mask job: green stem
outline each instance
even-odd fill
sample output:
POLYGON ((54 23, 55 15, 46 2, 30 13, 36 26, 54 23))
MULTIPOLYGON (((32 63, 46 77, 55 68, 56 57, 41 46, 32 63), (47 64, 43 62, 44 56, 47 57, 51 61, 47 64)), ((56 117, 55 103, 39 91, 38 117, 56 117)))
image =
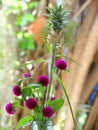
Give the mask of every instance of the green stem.
POLYGON ((51 88, 53 76, 53 70, 54 64, 55 54, 56 46, 57 45, 53 44, 52 55, 51 63, 50 74, 50 81, 48 89, 47 87, 46 97, 46 101, 47 101, 50 95, 51 88))
POLYGON ((28 82, 29 82, 27 78, 26 80, 27 84, 28 87, 28 82))
MULTIPOLYGON (((55 80, 54 86, 52 91, 51 94, 51 98, 53 94, 57 83, 57 80, 55 80)), ((60 73, 60 70, 56 70, 58 71, 56 77, 58 77, 60 73)))
POLYGON ((41 105, 40 96, 38 92, 38 104, 41 105))
POLYGON ((68 104, 70 109, 73 120, 75 129, 76 130, 76 124, 74 115, 71 104, 69 98, 68 94, 67 93, 66 89, 62 82, 62 81, 58 76, 57 79, 64 92, 67 99, 68 104))

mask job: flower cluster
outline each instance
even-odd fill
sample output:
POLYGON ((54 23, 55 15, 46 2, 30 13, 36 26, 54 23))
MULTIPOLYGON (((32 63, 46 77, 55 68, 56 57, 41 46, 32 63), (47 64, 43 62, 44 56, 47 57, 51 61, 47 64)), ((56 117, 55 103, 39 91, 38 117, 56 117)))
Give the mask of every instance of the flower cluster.
MULTIPOLYGON (((35 96, 31 97, 31 95, 28 96, 28 93, 25 100, 24 101, 23 96, 25 88, 26 87, 21 87, 21 85, 19 86, 20 85, 15 85, 14 87, 13 85, 12 91, 15 96, 19 97, 19 96, 23 99, 24 103, 24 107, 25 107, 30 110, 32 110, 37 107, 39 106, 37 97, 35 96)), ((54 112, 55 112, 53 107, 51 106, 48 105, 50 104, 47 104, 43 106, 41 110, 42 111, 42 115, 45 117, 49 118, 53 116, 54 112)), ((38 84, 43 87, 48 88, 50 81, 49 77, 45 75, 42 75, 38 76, 37 80, 37 84, 35 85, 39 85, 38 84)), ((56 61, 54 66, 58 69, 63 70, 67 68, 67 64, 65 60, 58 60, 56 61)), ((15 114, 17 107, 15 108, 13 104, 14 103, 8 103, 5 107, 6 112, 9 114, 15 114)), ((27 73, 22 76, 25 77, 27 79, 31 77, 32 77, 32 75, 27 73)), ((57 99, 55 98, 57 97, 53 96, 48 100, 53 101, 57 99)), ((28 87, 29 90, 29 84, 27 85, 28 87)), ((40 86, 39 91, 41 88, 40 86)))

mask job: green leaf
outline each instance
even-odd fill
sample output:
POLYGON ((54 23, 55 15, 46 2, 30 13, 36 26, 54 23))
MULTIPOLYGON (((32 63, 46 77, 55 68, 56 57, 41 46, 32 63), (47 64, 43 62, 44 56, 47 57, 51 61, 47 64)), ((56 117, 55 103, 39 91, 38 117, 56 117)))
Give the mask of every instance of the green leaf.
MULTIPOLYGON (((24 67, 30 64, 41 63, 45 63, 43 62, 51 63, 47 60, 41 59, 33 61, 27 63, 21 64, 20 62, 20 65, 15 67, 15 69, 20 67, 24 67)), ((12 69, 14 69, 13 67, 12 69)))
POLYGON ((27 49, 32 50, 36 49, 35 48, 34 42, 32 38, 30 39, 28 39, 27 49))
POLYGON ((19 26, 24 26, 28 24, 29 22, 33 22, 35 19, 35 17, 30 13, 25 14, 27 13, 25 13, 22 17, 18 16, 16 18, 16 25, 19 26))
POLYGON ((31 96, 32 92, 32 91, 30 87, 27 87, 23 89, 22 92, 22 97, 25 101, 27 96, 31 96))
POLYGON ((74 124, 74 125, 76 129, 76 125, 74 116, 73 112, 69 98, 66 90, 64 85, 63 84, 61 79, 57 76, 57 79, 64 92, 67 99, 68 104, 71 112, 74 124))
POLYGON ((71 70, 67 69, 64 71, 71 72, 69 71, 71 70))
POLYGON ((63 105, 64 103, 64 99, 62 98, 57 98, 57 99, 50 102, 49 103, 48 105, 52 107, 53 108, 55 112, 59 110, 63 105))
POLYGON ((17 35, 19 42, 19 44, 22 51, 23 49, 23 51, 27 49, 32 50, 36 49, 35 48, 34 41, 32 35, 31 35, 28 33, 20 33, 22 32, 18 33, 17 35))
POLYGON ((38 63, 42 63, 45 62, 49 63, 49 61, 48 60, 40 59, 38 60, 33 61, 23 64, 19 65, 22 66, 26 66, 30 64, 38 63))
POLYGON ((33 90, 33 88, 37 88, 41 87, 41 85, 36 83, 34 84, 28 84, 28 87, 31 87, 33 90))
POLYGON ((42 110, 42 106, 38 106, 34 108, 34 110, 36 113, 40 113, 42 110))
POLYGON ((38 6, 38 2, 37 1, 33 2, 35 1, 31 2, 28 4, 28 9, 32 9, 38 6))
POLYGON ((26 39, 22 38, 20 39, 19 40, 20 49, 24 51, 27 47, 27 44, 26 39))
POLYGON ((25 25, 29 23, 27 22, 33 22, 35 19, 33 15, 31 14, 24 14, 23 18, 22 16, 21 26, 25 26, 25 25))
POLYGON ((17 84, 20 88, 21 87, 22 79, 19 79, 17 84))
POLYGON ((18 102, 14 102, 12 103, 14 108, 18 107, 19 105, 19 103, 18 102))
POLYGON ((18 123, 17 128, 25 127, 29 125, 29 122, 30 124, 33 120, 33 117, 31 116, 25 116, 27 117, 23 117, 18 123))
POLYGON ((43 120, 43 117, 42 112, 35 112, 35 110, 33 116, 34 120, 43 120))

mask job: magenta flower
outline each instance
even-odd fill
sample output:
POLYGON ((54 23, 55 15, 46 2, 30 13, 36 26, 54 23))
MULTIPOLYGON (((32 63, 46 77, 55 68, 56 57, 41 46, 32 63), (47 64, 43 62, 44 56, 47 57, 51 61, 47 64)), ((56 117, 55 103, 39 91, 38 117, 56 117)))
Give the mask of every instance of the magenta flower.
POLYGON ((52 98, 51 96, 51 101, 55 100, 56 98, 54 95, 52 98))
POLYGON ((29 109, 31 110, 35 108, 37 105, 37 100, 34 98, 28 98, 25 102, 25 106, 29 109))
POLYGON ((5 109, 8 114, 14 114, 16 111, 15 107, 14 109, 12 103, 8 103, 7 105, 6 103, 5 109))
POLYGON ((49 79, 48 76, 40 75, 42 76, 39 76, 37 80, 38 82, 39 83, 47 87, 49 83, 49 79))
POLYGON ((12 90, 14 95, 16 96, 20 96, 22 92, 19 86, 17 86, 17 85, 13 87, 12 90))
POLYGON ((57 60, 55 63, 55 67, 61 69, 61 70, 65 70, 67 67, 67 62, 64 60, 57 60))
POLYGON ((23 75, 25 78, 33 77, 32 76, 32 74, 27 73, 23 75))
POLYGON ((52 107, 49 106, 45 106, 47 107, 43 108, 42 112, 43 116, 44 116, 48 118, 52 117, 52 116, 54 113, 54 111, 52 107))

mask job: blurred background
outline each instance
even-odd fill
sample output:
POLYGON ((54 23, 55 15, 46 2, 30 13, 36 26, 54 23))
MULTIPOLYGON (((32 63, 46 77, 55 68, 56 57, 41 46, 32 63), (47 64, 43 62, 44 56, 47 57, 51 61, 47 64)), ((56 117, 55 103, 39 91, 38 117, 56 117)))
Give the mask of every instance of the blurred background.
MULTIPOLYGON (((15 116, 8 116, 5 112, 4 108, 6 103, 13 100, 13 95, 11 90, 17 79, 18 79, 25 73, 32 73, 36 77, 41 74, 47 74, 48 67, 47 63, 42 63, 31 65, 33 64, 25 65, 20 65, 40 58, 47 59, 51 59, 51 51, 45 42, 46 42, 45 37, 48 31, 44 32, 44 37, 40 32, 45 29, 45 25, 47 24, 47 18, 42 14, 49 13, 45 7, 54 7, 56 3, 58 5, 63 4, 64 8, 70 10, 70 16, 69 16, 72 21, 71 25, 66 28, 65 29, 67 33, 65 33, 66 37, 66 43, 61 49, 59 53, 63 54, 67 57, 69 72, 70 73, 62 72, 61 77, 69 95, 73 110, 75 114, 77 125, 77 130, 98 130, 98 0, 0 0, 0 130, 17 130, 16 127, 17 123, 21 118, 27 114, 24 110, 19 110, 15 116)), ((65 105, 57 114, 54 118, 54 130, 74 130, 72 118, 69 109, 68 105, 65 100, 65 105)), ((56 96, 58 97, 62 96, 63 93, 60 87, 57 84, 56 89, 56 96)), ((30 130, 30 126, 23 129, 26 130, 30 130)))

